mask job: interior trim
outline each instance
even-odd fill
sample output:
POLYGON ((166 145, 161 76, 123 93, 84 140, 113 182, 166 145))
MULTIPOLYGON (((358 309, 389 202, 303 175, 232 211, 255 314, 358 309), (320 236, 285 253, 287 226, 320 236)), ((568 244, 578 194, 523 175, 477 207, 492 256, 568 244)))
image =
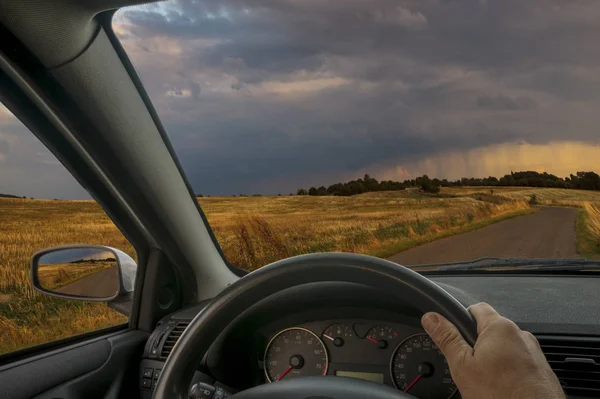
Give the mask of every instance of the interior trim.
MULTIPOLYGON (((147 108, 103 29, 85 53, 72 62, 51 71, 52 76, 62 85, 68 96, 76 102, 82 113, 98 131, 98 137, 85 137, 85 141, 100 141, 105 147, 101 150, 111 154, 115 165, 106 165, 107 169, 116 174, 116 165, 120 166, 121 179, 127 182, 127 187, 119 186, 122 193, 133 201, 132 206, 139 211, 157 241, 175 264, 188 264, 195 272, 195 289, 185 290, 191 294, 189 298, 195 301, 213 297, 238 278, 225 264, 204 223, 195 200, 190 194, 188 187, 154 122, 147 108)), ((190 284, 194 281, 184 275, 183 284, 190 284)), ((111 176, 116 180, 119 176, 111 176)))
POLYGON ((5 354, 0 356, 0 373, 29 363, 38 361, 47 357, 62 353, 62 352, 75 349, 102 340, 121 335, 127 332, 132 331, 126 323, 120 325, 106 328, 53 341, 47 343, 26 348, 5 354))
MULTIPOLYGON (((97 17, 101 25, 104 29, 118 56, 124 66, 139 94, 147 108, 149 113, 155 124, 157 129, 174 161, 185 183, 191 197, 196 199, 194 190, 186 176, 185 171, 178 158, 162 122, 134 67, 127 54, 117 37, 112 26, 112 20, 117 10, 113 10, 102 13, 97 17)), ((248 272, 235 266, 228 261, 204 213, 197 200, 195 200, 196 207, 217 250, 226 264, 233 273, 239 277, 245 276, 248 272)))

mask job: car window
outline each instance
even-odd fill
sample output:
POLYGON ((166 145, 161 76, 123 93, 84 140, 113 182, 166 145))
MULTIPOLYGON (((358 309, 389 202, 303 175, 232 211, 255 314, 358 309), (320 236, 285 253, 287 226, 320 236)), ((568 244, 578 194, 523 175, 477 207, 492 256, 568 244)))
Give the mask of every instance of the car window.
MULTIPOLYGON (((9 352, 108 327, 127 323, 127 317, 108 307, 106 303, 76 301, 48 296, 33 289, 30 279, 30 261, 34 253, 49 247, 71 244, 97 244, 117 248, 135 258, 136 254, 134 249, 101 208, 77 182, 65 168, 19 120, 0 104, 0 355, 9 352)), ((58 284, 74 283, 83 276, 70 274, 56 267, 47 283, 51 289, 58 284)))
POLYGON ((528 2, 465 1, 461 2, 386 0, 371 2, 300 1, 180 1, 123 8, 114 16, 113 27, 133 63, 165 127, 189 181, 228 261, 249 271, 289 256, 326 251, 354 252, 388 258, 405 265, 457 262, 486 257, 519 258, 600 258, 600 147, 598 137, 600 99, 595 31, 600 27, 590 16, 599 13, 599 3, 570 2, 542 9, 528 2))

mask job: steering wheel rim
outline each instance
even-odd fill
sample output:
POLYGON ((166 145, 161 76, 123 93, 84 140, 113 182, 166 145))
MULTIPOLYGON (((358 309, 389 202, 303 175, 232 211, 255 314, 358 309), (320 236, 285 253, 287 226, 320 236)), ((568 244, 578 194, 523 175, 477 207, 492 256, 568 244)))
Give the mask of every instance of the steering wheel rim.
MULTIPOLYGON (((156 399, 188 399, 188 391, 197 363, 208 350, 217 337, 237 316, 257 302, 280 291, 299 285, 319 282, 338 281, 361 284, 395 293, 400 289, 407 290, 403 294, 411 294, 411 305, 423 313, 433 311, 440 313, 455 325, 469 344, 474 345, 477 335, 476 321, 464 306, 442 288, 425 277, 407 268, 386 260, 370 256, 346 253, 320 253, 298 256, 282 260, 259 269, 245 276, 221 292, 193 319, 180 338, 167 359, 152 397, 156 399)), ((376 398, 374 391, 370 396, 376 398)))

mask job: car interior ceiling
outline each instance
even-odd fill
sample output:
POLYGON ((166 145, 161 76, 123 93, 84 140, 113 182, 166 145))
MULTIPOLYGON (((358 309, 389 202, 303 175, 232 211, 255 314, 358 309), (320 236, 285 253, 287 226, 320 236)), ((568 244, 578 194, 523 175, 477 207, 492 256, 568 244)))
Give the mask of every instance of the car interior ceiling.
MULTIPOLYGON (((110 24, 114 10, 143 1, 0 1, 0 99, 45 143, 78 180, 85 182, 93 195, 138 250, 139 265, 135 299, 128 328, 47 345, 41 353, 22 352, 0 359, 0 398, 151 397, 160 373, 186 327, 217 295, 244 275, 227 264, 187 181, 157 115, 110 24)), ((338 371, 387 375, 384 382, 392 385, 389 360, 403 342, 402 338, 420 334, 419 312, 410 298, 384 292, 360 284, 329 281, 297 286, 259 300, 234 318, 204 357, 198 360, 193 380, 230 394, 271 380, 265 361, 272 341, 291 328, 325 332, 333 326, 349 332, 345 343, 324 342, 329 353, 343 353, 338 371), (343 370, 342 363, 359 363, 364 354, 363 343, 350 344, 356 334, 365 340, 373 329, 383 326, 390 329, 389 343, 371 352, 375 367, 343 370)), ((465 306, 485 300, 537 336, 572 398, 600 397, 600 386, 588 363, 574 361, 564 370, 564 358, 600 360, 600 296, 596 277, 494 274, 483 276, 468 272, 451 276, 431 272, 426 275, 465 306)))

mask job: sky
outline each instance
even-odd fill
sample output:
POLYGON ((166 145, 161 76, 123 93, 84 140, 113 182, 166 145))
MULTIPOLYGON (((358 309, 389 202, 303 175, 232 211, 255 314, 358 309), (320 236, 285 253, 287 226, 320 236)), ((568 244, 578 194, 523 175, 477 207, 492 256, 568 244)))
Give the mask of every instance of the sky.
MULTIPOLYGON (((597 44, 600 37, 600 3, 596 0, 553 1, 491 0, 221 0, 197 0, 153 4, 120 10, 112 24, 147 89, 195 192, 213 195, 290 193, 300 187, 321 186, 356 178, 366 173, 379 179, 402 180, 424 174, 444 178, 501 176, 513 170, 538 170, 565 176, 580 170, 600 170, 600 52, 597 44)), ((81 198, 87 195, 67 173, 49 173, 62 168, 44 148, 26 136, 10 114, 0 108, 0 192, 47 198, 81 198)))
POLYGON ((96 249, 91 249, 79 248, 77 249, 65 249, 48 253, 42 256, 39 261, 40 264, 47 264, 68 263, 79 260, 116 259, 115 256, 112 252, 96 249))

